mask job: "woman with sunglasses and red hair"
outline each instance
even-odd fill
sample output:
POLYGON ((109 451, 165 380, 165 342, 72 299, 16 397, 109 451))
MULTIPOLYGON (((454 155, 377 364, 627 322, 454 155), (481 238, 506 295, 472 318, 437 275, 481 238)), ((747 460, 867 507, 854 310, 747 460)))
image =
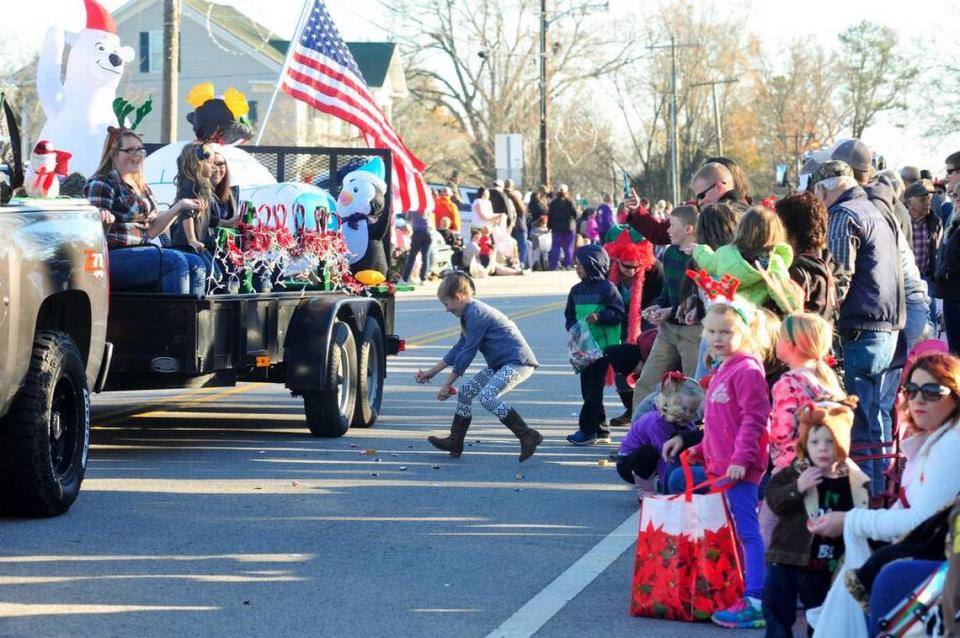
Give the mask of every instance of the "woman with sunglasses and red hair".
MULTIPOLYGON (((902 478, 901 498, 889 509, 830 512, 811 522, 810 531, 821 536, 843 537, 846 547, 846 562, 842 571, 858 568, 871 553, 866 539, 889 542, 899 540, 929 518, 952 503, 960 490, 960 472, 956 467, 960 454, 960 359, 948 354, 934 353, 918 357, 910 366, 902 386, 899 405, 901 429, 904 434, 901 446, 907 459, 902 478)), ((828 636, 833 635, 868 636, 861 608, 847 589, 845 576, 839 572, 820 614, 814 635, 828 636)))

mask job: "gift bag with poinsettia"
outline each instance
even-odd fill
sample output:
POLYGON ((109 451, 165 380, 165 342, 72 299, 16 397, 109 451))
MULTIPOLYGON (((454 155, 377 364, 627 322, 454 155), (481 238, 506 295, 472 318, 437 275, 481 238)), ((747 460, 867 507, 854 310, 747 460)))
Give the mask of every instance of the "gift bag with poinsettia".
POLYGON ((647 496, 642 502, 631 598, 631 615, 692 622, 709 620, 714 611, 727 608, 743 596, 744 587, 732 524, 723 497, 724 486, 716 486, 724 479, 711 479, 695 486, 685 452, 681 457, 686 477, 686 493, 674 496, 647 496), (695 490, 709 486, 711 491, 706 494, 694 494, 695 490))

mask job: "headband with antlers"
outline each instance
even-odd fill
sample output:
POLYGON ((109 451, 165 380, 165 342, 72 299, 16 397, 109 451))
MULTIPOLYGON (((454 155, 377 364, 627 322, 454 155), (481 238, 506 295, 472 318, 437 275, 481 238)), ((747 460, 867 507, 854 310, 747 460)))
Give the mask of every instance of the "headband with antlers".
POLYGON ((749 326, 756 307, 736 293, 740 285, 740 280, 726 272, 719 280, 713 278, 706 270, 702 269, 697 271, 687 269, 686 273, 704 293, 706 298, 704 305, 708 308, 713 305, 720 304, 728 305, 740 316, 744 323, 749 326))
POLYGON ((123 132, 132 132, 153 109, 152 97, 148 96, 147 100, 138 107, 129 101, 121 97, 117 97, 112 104, 113 111, 117 119, 118 127, 108 126, 108 135, 112 144, 123 132), (134 115, 134 122, 128 127, 125 123, 127 118, 132 112, 134 115))

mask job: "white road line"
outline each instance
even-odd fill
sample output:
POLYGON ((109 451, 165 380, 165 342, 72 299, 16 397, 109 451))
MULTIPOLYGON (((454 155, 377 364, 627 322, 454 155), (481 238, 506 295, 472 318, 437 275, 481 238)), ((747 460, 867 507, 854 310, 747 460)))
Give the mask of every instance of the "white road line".
POLYGON ((530 638, 544 625, 626 551, 636 540, 639 522, 639 509, 541 591, 496 629, 489 633, 485 638, 530 638))

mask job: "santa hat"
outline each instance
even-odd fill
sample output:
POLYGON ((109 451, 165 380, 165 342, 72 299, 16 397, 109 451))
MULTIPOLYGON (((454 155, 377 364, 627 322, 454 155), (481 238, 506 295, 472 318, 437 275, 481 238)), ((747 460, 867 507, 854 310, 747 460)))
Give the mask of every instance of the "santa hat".
POLYGON ((627 310, 627 343, 636 344, 641 331, 641 311, 640 307, 645 276, 645 272, 651 268, 656 260, 654 256, 651 243, 646 240, 634 242, 629 229, 623 229, 614 240, 605 244, 604 248, 614 263, 610 270, 609 279, 615 285, 619 285, 620 277, 619 262, 623 261, 636 263, 637 268, 634 280, 631 286, 631 296, 627 310))
POLYGON ((44 154, 48 154, 54 152, 50 145, 50 142, 47 140, 39 140, 35 146, 32 153, 33 155, 44 154))
POLYGON ((807 449, 807 440, 810 430, 814 427, 826 427, 832 434, 838 453, 837 461, 842 464, 848 458, 851 442, 851 433, 854 420, 854 410, 858 403, 858 398, 854 396, 849 396, 841 400, 821 400, 808 402, 796 410, 796 416, 799 423, 797 449, 797 458, 803 460, 809 460, 809 455, 807 449))
POLYGON ((386 192, 385 171, 385 167, 383 161, 380 157, 374 157, 347 175, 344 181, 349 178, 358 179, 369 182, 375 186, 381 194, 386 192))
POLYGON ((116 25, 110 13, 102 6, 94 0, 84 0, 87 16, 87 20, 86 29, 99 30, 110 33, 116 34, 116 25))

